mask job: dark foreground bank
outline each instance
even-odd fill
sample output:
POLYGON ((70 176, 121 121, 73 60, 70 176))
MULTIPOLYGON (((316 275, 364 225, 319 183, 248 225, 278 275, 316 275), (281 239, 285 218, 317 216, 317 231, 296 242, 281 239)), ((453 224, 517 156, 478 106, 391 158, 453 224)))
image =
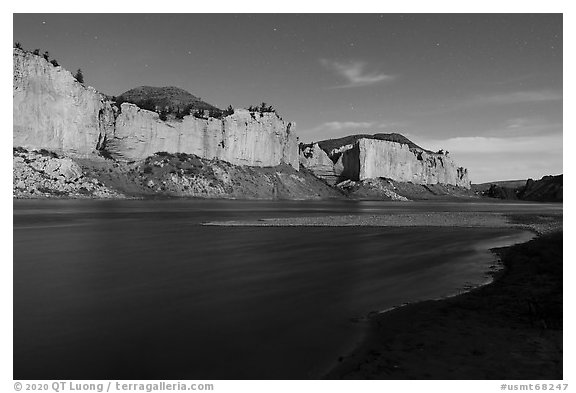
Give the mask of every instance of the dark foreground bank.
POLYGON ((427 301, 409 305, 377 316, 371 320, 372 330, 361 347, 349 356, 340 360, 340 364, 327 375, 326 379, 562 379, 563 342, 562 337, 562 244, 562 231, 539 237, 527 243, 496 250, 505 267, 493 283, 459 296, 438 301, 427 301))

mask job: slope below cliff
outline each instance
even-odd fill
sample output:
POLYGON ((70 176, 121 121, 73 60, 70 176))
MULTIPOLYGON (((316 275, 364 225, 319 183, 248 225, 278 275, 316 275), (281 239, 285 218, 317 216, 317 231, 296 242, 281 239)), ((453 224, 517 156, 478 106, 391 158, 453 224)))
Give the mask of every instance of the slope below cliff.
POLYGON ((457 201, 468 201, 479 198, 474 192, 467 188, 446 184, 416 184, 409 182, 400 182, 385 178, 381 178, 368 179, 361 181, 355 181, 347 180, 337 184, 336 187, 344 192, 349 198, 357 200, 382 200, 405 201, 432 200, 457 201))
POLYGON ((44 150, 31 151, 21 148, 14 148, 13 194, 14 198, 137 198, 182 197, 246 199, 289 199, 293 200, 345 198, 344 193, 327 185, 306 170, 297 171, 286 164, 265 168, 234 165, 222 160, 210 160, 183 153, 173 154, 163 152, 155 154, 141 161, 131 163, 106 159, 99 157, 68 157, 44 150))
POLYGON ((55 153, 44 150, 34 151, 29 151, 23 148, 14 148, 13 157, 13 196, 20 199, 55 198, 76 198, 81 199, 90 198, 107 199, 111 198, 115 199, 124 198, 124 194, 104 185, 94 176, 84 170, 79 164, 69 157, 60 156, 55 153))

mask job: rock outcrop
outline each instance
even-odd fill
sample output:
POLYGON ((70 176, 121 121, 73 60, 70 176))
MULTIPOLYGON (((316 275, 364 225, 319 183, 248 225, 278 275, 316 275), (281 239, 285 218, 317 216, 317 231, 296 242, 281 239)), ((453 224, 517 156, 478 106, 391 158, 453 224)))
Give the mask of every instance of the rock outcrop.
POLYGON ((356 182, 351 180, 346 180, 338 184, 337 186, 355 199, 379 199, 398 201, 409 201, 409 199, 397 193, 396 188, 393 182, 389 180, 379 179, 368 179, 360 182, 356 182))
POLYGON ((81 167, 69 157, 61 157, 54 153, 45 150, 35 151, 28 151, 22 148, 16 148, 13 154, 13 196, 17 198, 52 198, 56 197, 79 198, 123 198, 122 194, 110 189, 94 178, 85 175, 81 167))
POLYGON ((352 179, 359 180, 380 177, 385 177, 400 181, 406 181, 418 184, 446 184, 455 185, 466 188, 470 188, 470 182, 466 169, 456 166, 452 159, 447 155, 442 153, 429 153, 422 150, 412 149, 405 145, 393 142, 371 139, 360 139, 353 148, 343 153, 344 171, 348 171, 352 179))
MULTIPOLYGON (((274 112, 242 109, 219 111, 217 116, 196 113, 185 116, 180 104, 187 106, 199 99, 175 88, 149 88, 135 89, 130 99, 152 100, 164 109, 176 107, 177 114, 163 112, 159 114, 126 102, 119 106, 91 87, 86 87, 60 66, 54 66, 41 56, 15 48, 13 52, 14 65, 13 104, 13 145, 29 149, 47 149, 78 158, 90 158, 96 153, 127 163, 143 162, 157 153, 173 154, 184 153, 208 160, 223 161, 238 166, 291 168, 298 171, 301 165, 331 185, 347 180, 362 182, 369 179, 380 178, 422 185, 444 184, 470 188, 467 170, 456 166, 447 153, 434 153, 418 146, 400 134, 355 135, 299 147, 293 123, 286 122, 274 112), (170 101, 164 102, 158 96, 170 92, 170 101)), ((387 198, 396 198, 394 189, 368 182, 360 187, 371 192, 383 192, 387 198)), ((263 181, 265 176, 253 175, 263 181)), ((293 185, 306 184, 297 180, 293 185)), ((191 195, 183 191, 179 195, 191 195)))
POLYGON ((293 123, 285 122, 274 113, 256 113, 245 110, 235 110, 234 114, 219 119, 213 118, 204 119, 186 115, 183 119, 161 120, 157 113, 141 109, 132 104, 124 103, 118 109, 106 97, 90 87, 83 86, 69 72, 58 66, 54 66, 42 57, 16 48, 13 51, 14 66, 13 111, 13 145, 30 149, 41 148, 83 155, 88 155, 96 151, 106 151, 117 159, 140 160, 160 151, 191 153, 207 159, 218 158, 237 165, 272 166, 287 164, 299 170, 297 138, 293 123))
POLYGON ((113 135, 114 125, 114 111, 111 104, 99 93, 91 87, 85 87, 74 78, 71 73, 59 66, 54 66, 40 56, 15 48, 13 52, 13 145, 29 148, 43 148, 74 153, 83 155, 93 153, 99 146, 99 142, 107 135, 113 135))
MULTIPOLYGON (((434 153, 421 148, 399 134, 382 134, 377 139, 364 136, 341 138, 342 145, 324 141, 316 144, 323 149, 333 164, 333 173, 328 176, 327 180, 335 176, 341 181, 347 180, 360 181, 376 178, 386 178, 401 182, 410 182, 416 184, 443 184, 452 185, 469 189, 470 183, 467 170, 457 166, 448 154, 443 152, 434 153), (382 135, 391 135, 393 140, 385 140, 382 135)), ((316 160, 302 158, 306 152, 301 150, 301 161, 304 165, 309 164, 312 171, 321 177, 330 172, 326 160, 319 154, 315 155, 322 158, 316 160)))
POLYGON ((339 179, 339 174, 335 171, 334 164, 331 159, 325 151, 321 149, 317 142, 312 144, 300 144, 300 164, 311 171, 317 176, 332 185, 338 183, 339 179))
POLYGON ((236 109, 234 114, 219 119, 213 118, 206 119, 187 116, 180 120, 161 121, 157 113, 141 109, 132 104, 123 103, 117 118, 113 136, 106 141, 105 149, 115 156, 130 160, 139 160, 158 152, 176 153, 181 152, 192 154, 208 159, 217 158, 238 165, 261 166, 275 166, 285 163, 298 170, 298 139, 292 128, 292 124, 284 122, 274 113, 252 113, 243 109, 236 109))

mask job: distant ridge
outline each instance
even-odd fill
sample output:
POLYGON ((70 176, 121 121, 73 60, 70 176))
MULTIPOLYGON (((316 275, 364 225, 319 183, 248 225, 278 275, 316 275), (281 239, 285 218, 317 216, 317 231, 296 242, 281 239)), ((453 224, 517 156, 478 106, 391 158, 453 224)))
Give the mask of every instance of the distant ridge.
POLYGON ((545 176, 538 180, 529 179, 525 181, 518 180, 516 181, 504 181, 480 184, 473 187, 474 192, 487 197, 502 199, 520 200, 546 202, 563 202, 563 175, 557 175, 555 176, 545 176))
POLYGON ((116 98, 117 103, 127 102, 135 104, 142 108, 156 110, 160 111, 175 112, 183 111, 187 108, 193 110, 201 109, 202 110, 219 110, 217 107, 205 102, 183 89, 174 86, 164 87, 140 86, 127 91, 123 93, 116 98))
POLYGON ((472 189, 476 192, 482 193, 487 191, 494 185, 499 187, 503 187, 511 189, 515 189, 521 187, 523 187, 526 183, 527 179, 520 179, 516 180, 510 180, 496 181, 476 184, 472 184, 472 189))
POLYGON ((412 149, 416 149, 432 153, 432 152, 421 147, 402 135, 397 133, 379 133, 374 135, 366 134, 359 134, 347 136, 341 138, 324 140, 318 142, 319 147, 328 154, 333 150, 349 144, 353 144, 360 139, 364 138, 369 139, 373 139, 389 141, 407 145, 412 149))

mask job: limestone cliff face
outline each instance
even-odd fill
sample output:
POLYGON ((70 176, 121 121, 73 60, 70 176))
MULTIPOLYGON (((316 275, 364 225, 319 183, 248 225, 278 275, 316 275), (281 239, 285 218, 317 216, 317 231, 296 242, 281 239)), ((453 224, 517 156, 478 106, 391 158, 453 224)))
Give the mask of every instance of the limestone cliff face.
POLYGON ((321 149, 317 143, 306 145, 301 145, 300 150, 300 164, 313 172, 317 176, 325 180, 330 184, 335 184, 338 182, 339 172, 335 171, 334 164, 328 154, 321 149))
POLYGON ((13 145, 31 148, 44 148, 69 151, 79 154, 89 154, 95 150, 99 142, 106 134, 112 134, 114 127, 114 112, 111 105, 93 88, 84 86, 75 80, 71 73, 60 67, 55 67, 43 58, 18 49, 13 49, 13 145))
POLYGON ((348 180, 360 181, 382 177, 401 182, 408 182, 425 185, 436 184, 452 185, 470 189, 470 183, 467 170, 457 166, 447 154, 431 152, 421 148, 399 134, 389 134, 402 141, 377 139, 362 135, 347 137, 304 146, 301 150, 301 163, 318 176, 332 183, 336 183, 348 180))
POLYGON ((106 141, 106 149, 113 154, 129 160, 138 160, 159 152, 175 153, 180 152, 192 154, 209 159, 217 158, 238 165, 261 166, 274 166, 284 163, 298 169, 298 154, 297 137, 293 131, 291 123, 286 123, 273 113, 252 113, 242 109, 236 109, 234 114, 220 119, 211 118, 202 119, 187 115, 183 120, 161 121, 157 113, 143 110, 132 104, 123 103, 117 119, 114 135, 106 141))
POLYGON ((461 167, 457 167, 453 160, 446 154, 438 153, 431 153, 424 150, 411 148, 407 145, 389 141, 363 138, 357 141, 352 148, 344 152, 339 160, 342 164, 342 173, 345 177, 355 180, 363 180, 372 178, 383 177, 398 181, 411 182, 417 184, 445 184, 454 185, 470 189, 470 183, 467 170, 461 167))
POLYGON ((77 82, 71 73, 60 67, 55 67, 42 57, 14 48, 13 55, 14 86, 13 91, 13 145, 29 148, 42 148, 84 155, 105 149, 115 157, 130 160, 140 160, 160 151, 195 154, 206 159, 216 158, 238 165, 263 166, 274 166, 285 163, 299 169, 297 137, 294 131, 294 124, 285 122, 274 113, 251 113, 246 110, 236 110, 234 114, 220 119, 199 119, 189 115, 182 120, 161 121, 157 113, 143 110, 132 104, 122 104, 120 113, 98 92, 77 82))

